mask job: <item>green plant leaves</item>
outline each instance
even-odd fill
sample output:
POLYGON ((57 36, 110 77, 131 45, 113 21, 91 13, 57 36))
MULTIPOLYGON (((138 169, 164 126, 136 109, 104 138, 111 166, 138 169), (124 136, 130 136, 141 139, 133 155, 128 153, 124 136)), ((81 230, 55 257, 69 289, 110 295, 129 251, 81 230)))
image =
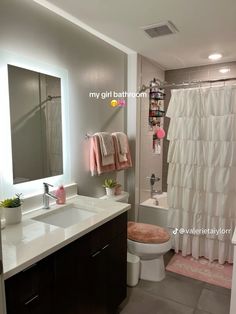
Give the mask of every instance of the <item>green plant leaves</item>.
POLYGON ((105 188, 114 188, 117 184, 116 180, 110 179, 105 179, 103 186, 105 188))
POLYGON ((0 207, 9 208, 14 208, 18 207, 22 205, 21 194, 16 194, 16 196, 15 197, 6 199, 0 202, 0 207))

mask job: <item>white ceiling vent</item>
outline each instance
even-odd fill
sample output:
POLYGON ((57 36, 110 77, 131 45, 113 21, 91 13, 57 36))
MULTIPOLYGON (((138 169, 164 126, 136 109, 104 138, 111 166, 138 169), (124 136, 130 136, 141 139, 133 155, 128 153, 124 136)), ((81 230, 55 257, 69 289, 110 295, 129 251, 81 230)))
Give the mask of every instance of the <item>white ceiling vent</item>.
POLYGON ((147 26, 141 28, 146 32, 146 33, 149 37, 154 38, 167 35, 173 34, 178 32, 178 30, 174 24, 172 22, 168 21, 166 22, 164 22, 147 26))

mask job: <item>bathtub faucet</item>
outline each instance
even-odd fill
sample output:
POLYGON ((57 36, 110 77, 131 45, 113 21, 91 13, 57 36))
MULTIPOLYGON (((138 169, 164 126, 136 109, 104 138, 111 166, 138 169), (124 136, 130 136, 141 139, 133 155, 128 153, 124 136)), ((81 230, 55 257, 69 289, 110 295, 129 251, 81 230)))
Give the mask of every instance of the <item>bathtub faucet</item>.
POLYGON ((152 177, 148 177, 146 178, 150 179, 150 188, 151 188, 150 190, 151 194, 151 198, 154 198, 155 193, 156 194, 160 194, 160 192, 156 190, 155 190, 154 186, 155 182, 161 181, 160 180, 160 178, 155 176, 154 172, 151 176, 152 177))

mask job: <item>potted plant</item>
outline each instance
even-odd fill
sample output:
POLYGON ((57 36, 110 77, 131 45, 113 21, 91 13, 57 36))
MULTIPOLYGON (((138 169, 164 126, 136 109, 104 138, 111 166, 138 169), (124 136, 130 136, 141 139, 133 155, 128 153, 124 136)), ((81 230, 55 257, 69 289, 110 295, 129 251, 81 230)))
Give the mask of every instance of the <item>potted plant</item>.
POLYGON ((21 222, 22 216, 21 206, 22 204, 21 194, 16 194, 15 197, 6 199, 0 202, 0 207, 3 208, 4 215, 5 219, 7 225, 11 224, 15 224, 21 222))
POLYGON ((117 184, 116 180, 112 179, 105 179, 103 186, 104 187, 106 191, 106 195, 111 196, 115 194, 115 188, 117 184))

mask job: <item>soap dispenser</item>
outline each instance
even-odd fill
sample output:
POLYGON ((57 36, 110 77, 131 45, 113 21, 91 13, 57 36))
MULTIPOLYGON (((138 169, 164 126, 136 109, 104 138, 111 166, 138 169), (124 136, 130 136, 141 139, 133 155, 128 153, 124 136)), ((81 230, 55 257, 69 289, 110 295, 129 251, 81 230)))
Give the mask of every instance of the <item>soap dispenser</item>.
POLYGON ((63 185, 60 185, 56 191, 55 194, 57 198, 57 199, 56 203, 60 205, 63 204, 65 204, 66 200, 66 194, 65 189, 63 185))

